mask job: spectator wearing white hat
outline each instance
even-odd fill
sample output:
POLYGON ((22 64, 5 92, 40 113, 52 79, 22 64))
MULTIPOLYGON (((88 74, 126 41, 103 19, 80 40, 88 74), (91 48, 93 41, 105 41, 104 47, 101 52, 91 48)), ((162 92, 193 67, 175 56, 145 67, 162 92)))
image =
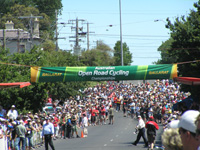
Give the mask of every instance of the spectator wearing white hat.
POLYGON ((199 146, 200 142, 198 141, 200 140, 196 134, 196 130, 197 128, 195 123, 197 116, 198 118, 199 112, 200 111, 193 110, 189 110, 185 112, 184 112, 179 121, 178 121, 173 122, 172 120, 171 127, 174 128, 179 128, 179 132, 183 146, 183 150, 197 150, 199 146))
POLYGON ((138 119, 138 125, 135 127, 139 130, 136 141, 132 144, 136 146, 138 142, 139 142, 141 137, 143 138, 145 145, 145 147, 148 147, 148 142, 146 138, 145 131, 145 124, 141 116, 139 114, 138 119))
POLYGON ((7 114, 8 118, 16 120, 17 116, 18 118, 18 113, 16 109, 15 110, 15 105, 12 105, 10 110, 9 110, 7 114))
POLYGON ((197 128, 196 129, 196 136, 198 140, 199 145, 198 150, 200 150, 200 113, 196 119, 195 123, 197 128))

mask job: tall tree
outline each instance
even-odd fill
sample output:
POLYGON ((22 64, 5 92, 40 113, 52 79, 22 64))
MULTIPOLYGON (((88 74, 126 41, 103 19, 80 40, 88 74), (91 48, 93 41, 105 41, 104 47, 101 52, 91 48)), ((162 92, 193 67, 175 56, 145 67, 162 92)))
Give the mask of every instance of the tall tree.
POLYGON ((30 15, 37 16, 43 16, 43 19, 40 19, 40 31, 41 39, 45 39, 43 40, 49 39, 53 39, 53 36, 51 32, 53 32, 53 31, 50 25, 51 23, 51 22, 49 18, 46 14, 42 13, 40 13, 38 9, 33 7, 27 7, 24 5, 15 4, 15 5, 10 8, 10 12, 7 13, 3 15, 1 19, 0 26, 1 29, 5 28, 5 23, 8 21, 12 21, 14 24, 15 29, 23 29, 28 31, 32 25, 30 23, 30 18, 21 19, 17 17, 24 16, 32 16, 30 15))
MULTIPOLYGON (((121 63, 121 42, 119 41, 117 41, 114 48, 114 64, 115 66, 119 66, 123 65, 121 63)), ((124 66, 127 66, 131 65, 132 61, 132 54, 130 52, 129 48, 126 43, 123 43, 123 58, 124 66)))
MULTIPOLYGON (((189 62, 197 60, 200 60, 200 43, 199 45, 200 38, 200 21, 199 23, 200 17, 200 1, 196 2, 198 3, 194 3, 194 7, 198 10, 191 10, 188 16, 184 16, 176 18, 177 19, 173 22, 168 19, 167 20, 168 22, 167 27, 170 31, 171 39, 173 39, 169 44, 169 49, 165 51, 161 51, 161 55, 167 52, 167 55, 172 63, 179 63, 178 68, 178 69, 179 76, 190 77, 200 77, 200 62, 193 63, 189 63, 189 62), (184 63, 180 64, 182 62, 188 62, 188 63, 184 63)), ((190 86, 182 85, 182 89, 186 91, 191 91, 192 95, 196 97, 200 97, 200 93, 198 92, 199 88, 199 86, 190 86)))
MULTIPOLYGON (((18 23, 15 21, 15 23, 20 24, 22 22, 21 27, 24 22, 24 21, 17 19, 19 16, 23 16, 27 15, 30 16, 31 14, 34 15, 39 15, 43 16, 43 19, 41 19, 40 24, 40 30, 44 31, 48 31, 49 36, 47 36, 51 39, 55 38, 54 37, 54 34, 56 22, 56 12, 57 10, 58 14, 61 14, 62 7, 62 1, 60 0, 1 0, 0 3, 0 18, 4 18, 2 19, 0 19, 0 28, 4 27, 5 20, 19 20, 18 23), (13 7, 16 8, 19 8, 19 6, 23 9, 18 9, 18 11, 17 12, 13 12, 13 7), (23 11, 24 9, 21 7, 25 7, 26 9, 32 9, 32 11, 23 11), (33 11, 33 8, 38 11, 37 13, 33 11), (6 15, 6 19, 5 17, 6 15)), ((26 19, 26 22, 28 22, 24 25, 29 25, 29 22, 31 20, 26 19)), ((42 37, 48 37, 45 35, 44 34, 48 32, 43 32, 45 33, 41 33, 42 37)), ((23 29, 25 28, 20 28, 23 29)))
POLYGON ((83 51, 81 58, 80 56, 80 61, 84 64, 88 66, 108 66, 113 65, 112 49, 102 41, 99 41, 97 47, 94 49, 85 51, 84 53, 83 51))
POLYGON ((169 52, 169 51, 171 48, 171 44, 173 41, 173 39, 171 38, 166 41, 162 43, 162 45, 158 48, 158 52, 159 50, 161 54, 161 59, 156 62, 158 64, 172 64, 177 59, 176 56, 174 56, 172 57, 169 52))

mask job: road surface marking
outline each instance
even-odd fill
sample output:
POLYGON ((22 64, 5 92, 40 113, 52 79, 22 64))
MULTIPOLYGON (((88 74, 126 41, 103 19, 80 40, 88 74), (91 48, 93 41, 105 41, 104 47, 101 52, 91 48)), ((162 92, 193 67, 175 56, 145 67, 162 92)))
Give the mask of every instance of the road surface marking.
POLYGON ((104 144, 104 146, 107 146, 107 144, 104 144))
POLYGON ((112 142, 113 140, 114 139, 109 140, 112 142))

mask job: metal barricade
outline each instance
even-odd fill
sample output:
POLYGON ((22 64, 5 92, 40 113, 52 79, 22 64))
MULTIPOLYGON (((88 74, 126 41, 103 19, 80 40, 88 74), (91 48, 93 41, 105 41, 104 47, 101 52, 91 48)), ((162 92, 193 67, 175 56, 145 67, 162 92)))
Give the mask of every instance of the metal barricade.
POLYGON ((32 139, 33 147, 36 147, 34 148, 39 147, 42 145, 42 131, 37 131, 39 132, 33 131, 33 135, 32 139))
POLYGON ((1 139, 0 140, 0 150, 8 150, 8 147, 7 144, 8 146, 7 142, 7 138, 5 136, 1 139))

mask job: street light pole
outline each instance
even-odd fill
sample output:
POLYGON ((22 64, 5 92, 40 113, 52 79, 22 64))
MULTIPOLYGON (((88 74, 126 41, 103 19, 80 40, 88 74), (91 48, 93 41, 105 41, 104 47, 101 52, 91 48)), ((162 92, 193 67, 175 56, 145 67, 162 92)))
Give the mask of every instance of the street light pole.
POLYGON ((121 49, 121 66, 125 65, 124 64, 123 59, 123 49, 122 36, 122 25, 121 12, 121 0, 119 0, 119 7, 120 13, 119 11, 120 15, 120 35, 121 49))

